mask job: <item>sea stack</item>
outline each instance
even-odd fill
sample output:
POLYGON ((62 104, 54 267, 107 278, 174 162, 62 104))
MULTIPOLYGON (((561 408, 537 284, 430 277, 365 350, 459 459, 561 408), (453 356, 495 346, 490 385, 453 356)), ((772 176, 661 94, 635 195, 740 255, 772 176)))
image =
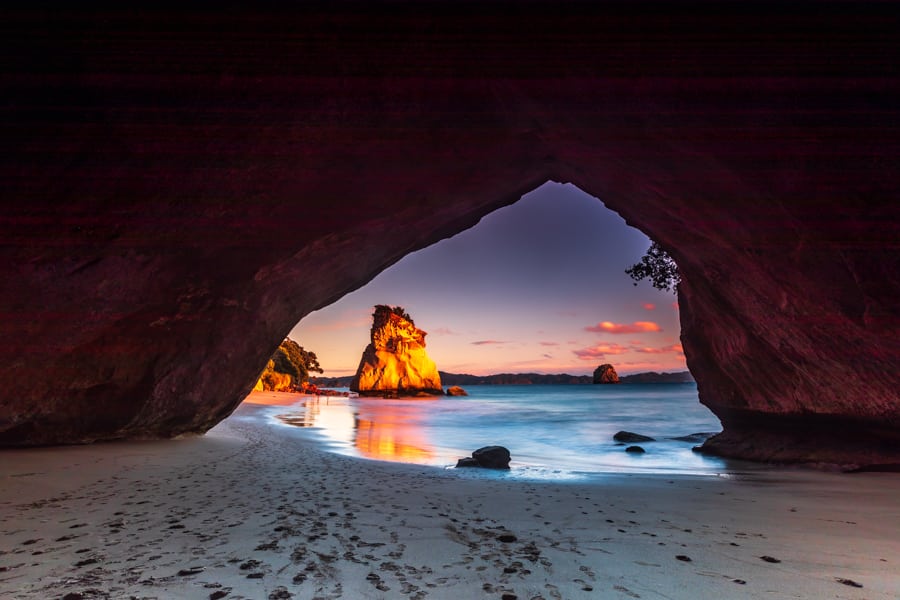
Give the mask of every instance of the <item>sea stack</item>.
POLYGON ((621 382, 612 364, 602 364, 595 369, 593 376, 593 384, 617 384, 621 382))
POLYGON ((356 374, 350 385, 350 389, 362 395, 379 396, 391 395, 410 396, 425 394, 443 395, 440 378, 436 365, 425 353, 425 331, 417 328, 409 315, 400 307, 377 305, 374 312, 369 344, 364 351, 356 374))

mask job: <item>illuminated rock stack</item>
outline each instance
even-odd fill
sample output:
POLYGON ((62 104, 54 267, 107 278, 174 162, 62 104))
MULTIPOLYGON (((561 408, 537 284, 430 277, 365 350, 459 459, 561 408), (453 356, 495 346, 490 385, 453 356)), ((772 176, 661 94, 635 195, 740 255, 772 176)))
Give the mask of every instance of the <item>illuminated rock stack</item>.
POLYGON ((402 308, 377 305, 375 310, 370 343, 364 351, 356 374, 349 388, 363 395, 390 396, 406 396, 443 394, 440 378, 436 365, 425 353, 425 332, 417 328, 402 308))

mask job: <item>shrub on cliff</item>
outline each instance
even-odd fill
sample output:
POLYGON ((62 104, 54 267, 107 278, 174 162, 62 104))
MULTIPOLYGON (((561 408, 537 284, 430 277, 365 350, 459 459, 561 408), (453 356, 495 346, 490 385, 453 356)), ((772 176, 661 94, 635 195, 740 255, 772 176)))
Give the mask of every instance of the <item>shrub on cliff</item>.
POLYGON ((677 265, 673 259, 656 242, 652 242, 650 246, 639 262, 624 271, 634 280, 634 285, 644 279, 649 279, 652 286, 660 290, 669 291, 675 291, 680 281, 680 276, 677 265))
POLYGON ((290 375, 298 382, 309 382, 309 372, 324 373, 323 369, 319 365, 317 357, 314 352, 307 351, 295 341, 286 337, 272 357, 275 371, 290 375))
POLYGON ((375 308, 375 314, 378 314, 380 312, 389 312, 402 318, 409 322, 412 325, 416 325, 411 317, 402 306, 376 305, 375 308))

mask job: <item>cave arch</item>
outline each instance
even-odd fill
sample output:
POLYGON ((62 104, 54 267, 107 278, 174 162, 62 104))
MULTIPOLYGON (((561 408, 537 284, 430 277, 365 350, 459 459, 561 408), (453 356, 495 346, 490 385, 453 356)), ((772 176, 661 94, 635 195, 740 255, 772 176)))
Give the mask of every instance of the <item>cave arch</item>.
POLYGON ((303 318, 290 332, 290 337, 315 351, 328 377, 353 376, 359 364, 359 354, 369 340, 372 307, 378 304, 402 305, 428 333, 428 353, 442 371, 485 375, 506 372, 590 374, 598 364, 613 361, 621 376, 640 371, 686 371, 679 344, 680 330, 675 293, 655 289, 648 283, 636 284, 624 270, 640 259, 652 242, 644 234, 629 226, 599 200, 574 186, 545 182, 514 203, 484 216, 474 227, 402 258, 360 289, 303 318), (600 330, 596 324, 605 321, 628 323, 640 321, 649 326, 642 331, 600 330), (600 343, 609 347, 605 355, 597 348, 600 343))
POLYGON ((726 430, 709 449, 750 458, 870 464, 900 464, 898 221, 900 84, 896 75, 898 22, 882 7, 852 3, 786 11, 767 5, 727 10, 701 6, 659 8, 632 4, 549 6, 536 2, 511 15, 499 4, 472 14, 464 6, 388 7, 379 16, 363 16, 350 6, 209 14, 170 9, 73 14, 10 9, 3 25, 3 171, 8 180, 0 219, 3 365, 0 375, 0 444, 63 443, 204 431, 233 410, 255 381, 256 370, 298 318, 356 288, 407 253, 461 230, 547 180, 574 183, 669 249, 682 271, 681 308, 683 344, 703 402, 721 417, 726 430))

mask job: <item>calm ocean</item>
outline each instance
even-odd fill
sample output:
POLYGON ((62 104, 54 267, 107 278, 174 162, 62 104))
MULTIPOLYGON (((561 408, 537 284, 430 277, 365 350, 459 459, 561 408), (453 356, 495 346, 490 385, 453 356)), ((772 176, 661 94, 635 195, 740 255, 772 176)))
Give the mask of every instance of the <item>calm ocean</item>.
POLYGON ((512 454, 512 475, 528 478, 577 478, 605 473, 716 474, 730 472, 726 461, 691 452, 695 443, 668 439, 700 432, 718 432, 721 428, 718 419, 698 401, 696 384, 682 384, 560 385, 500 385, 466 386, 469 396, 428 399, 392 399, 328 397, 307 397, 301 404, 271 409, 278 422, 303 428, 299 434, 312 436, 332 451, 364 458, 440 466, 454 466, 457 459, 484 445, 504 445, 512 454), (653 437, 658 441, 640 443, 647 453, 637 455, 624 452, 625 446, 613 441, 613 435, 621 429, 653 437))

